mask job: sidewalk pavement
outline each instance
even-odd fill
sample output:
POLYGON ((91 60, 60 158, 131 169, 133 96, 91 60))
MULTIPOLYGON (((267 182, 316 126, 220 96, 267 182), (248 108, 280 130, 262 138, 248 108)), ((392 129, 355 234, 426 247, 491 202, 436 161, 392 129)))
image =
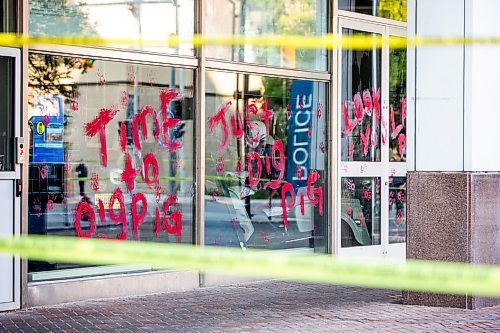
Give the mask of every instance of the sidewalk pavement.
POLYGON ((97 300, 0 313, 0 332, 358 332, 500 332, 500 307, 472 310, 402 305, 401 292, 384 290, 274 281, 267 281, 160 294, 103 300, 97 300))

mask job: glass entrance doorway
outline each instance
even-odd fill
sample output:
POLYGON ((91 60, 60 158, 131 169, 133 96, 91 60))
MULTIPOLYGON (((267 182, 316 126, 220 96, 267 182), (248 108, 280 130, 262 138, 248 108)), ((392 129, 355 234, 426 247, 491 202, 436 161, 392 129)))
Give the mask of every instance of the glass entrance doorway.
MULTIPOLYGON (((387 47, 380 49, 368 47, 362 50, 339 50, 339 62, 338 121, 339 125, 338 142, 338 211, 336 232, 337 238, 337 253, 342 256, 377 257, 405 260, 406 226, 406 50, 392 50, 387 47)), ((375 37, 406 36, 406 31, 402 28, 347 19, 340 19, 340 29, 344 36, 362 35, 375 37)))
MULTIPOLYGON (((18 236, 20 232, 19 206, 20 198, 16 192, 16 183, 20 176, 19 158, 16 158, 15 137, 20 137, 20 121, 19 117, 20 103, 19 92, 20 82, 20 54, 19 50, 0 48, 0 205, 2 212, 2 217, 0 221, 0 237, 9 237, 18 236)), ((20 304, 20 259, 7 255, 0 255, 0 311, 5 310, 19 308, 20 304)))

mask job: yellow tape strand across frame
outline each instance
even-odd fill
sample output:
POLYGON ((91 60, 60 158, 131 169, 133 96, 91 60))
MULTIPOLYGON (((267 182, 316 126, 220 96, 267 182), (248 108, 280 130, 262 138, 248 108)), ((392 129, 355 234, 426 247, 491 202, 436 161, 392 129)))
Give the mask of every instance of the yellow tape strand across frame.
MULTIPOLYGON (((496 266, 409 260, 404 264, 370 261, 347 260, 325 255, 290 254, 281 252, 250 250, 245 251, 214 247, 199 247, 188 245, 109 241, 93 239, 76 239, 72 237, 37 236, 32 235, 19 238, 0 238, 0 252, 14 254, 30 259, 87 264, 148 264, 154 267, 171 269, 182 268, 297 281, 351 285, 356 286, 484 296, 500 297, 500 267, 496 266)), ((63 37, 33 37, 4 33, 0 37, 0 45, 13 47, 60 44, 65 45, 100 46, 178 47, 185 44, 197 47, 213 45, 226 46, 236 46, 251 45, 265 47, 291 47, 307 49, 324 48, 364 49, 385 47, 398 48, 444 45, 448 46, 478 44, 489 45, 500 44, 500 37, 486 38, 430 38, 412 37, 408 38, 372 36, 366 35, 344 36, 329 34, 321 36, 221 36, 213 37, 198 35, 187 37, 171 36, 164 40, 105 39, 97 38, 63 37)))
POLYGON ((89 37, 30 37, 3 32, 0 36, 0 46, 20 47, 24 46, 60 44, 65 45, 97 46, 148 47, 167 47, 192 46, 196 48, 203 46, 239 46, 250 45, 264 47, 283 47, 305 49, 332 49, 337 48, 362 50, 387 46, 394 49, 412 47, 444 45, 448 46, 478 44, 489 45, 500 44, 500 37, 482 38, 442 37, 433 38, 416 36, 407 38, 393 36, 385 37, 378 35, 354 35, 350 36, 344 35, 328 34, 317 36, 277 35, 243 36, 232 35, 228 36, 206 36, 199 34, 185 37, 172 35, 163 40, 131 39, 108 39, 89 37))
POLYGON ((500 267, 494 266, 428 261, 409 260, 403 264, 398 264, 371 260, 366 261, 339 259, 329 255, 304 254, 256 250, 247 250, 174 244, 165 244, 146 242, 126 242, 68 237, 30 235, 16 238, 0 238, 0 253, 9 253, 31 259, 48 261, 103 265, 108 264, 147 264, 160 269, 193 269, 203 271, 212 271, 232 274, 297 281, 335 284, 368 287, 483 296, 500 297, 500 267))

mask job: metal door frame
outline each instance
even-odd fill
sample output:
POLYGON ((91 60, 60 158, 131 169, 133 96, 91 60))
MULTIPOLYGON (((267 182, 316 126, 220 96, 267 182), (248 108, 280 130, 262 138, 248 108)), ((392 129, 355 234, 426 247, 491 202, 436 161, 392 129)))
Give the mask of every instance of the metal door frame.
MULTIPOLYGON (((21 50, 13 48, 0 47, 0 56, 5 57, 9 57, 14 59, 14 114, 14 137, 21 137, 21 66, 21 50)), ((0 180, 12 180, 13 184, 12 189, 12 193, 14 205, 13 211, 14 237, 20 237, 21 229, 21 197, 16 196, 15 182, 21 178, 21 165, 14 163, 14 171, 0 172, 0 180)), ((21 305, 21 292, 20 288, 21 284, 21 270, 20 257, 15 255, 13 268, 14 282, 12 287, 14 292, 13 294, 14 298, 12 302, 0 303, 0 311, 19 309, 21 305)), ((16 154, 16 149, 14 149, 14 154, 16 154)), ((25 152, 28 151, 25 147, 25 152)))
MULTIPOLYGON (((406 163, 394 162, 389 162, 389 53, 389 47, 382 47, 381 99, 382 118, 387 122, 385 128, 381 128, 388 140, 381 148, 381 162, 343 162, 341 158, 340 131, 340 125, 336 134, 337 144, 337 167, 338 173, 336 179, 338 185, 336 189, 336 204, 338 208, 334 221, 335 239, 336 247, 335 251, 339 256, 352 257, 389 259, 401 261, 406 259, 406 243, 389 244, 389 213, 387 208, 389 203, 389 182, 390 170, 394 169, 394 176, 406 176, 406 163), (381 177, 381 206, 380 245, 361 246, 341 248, 341 230, 339 222, 341 218, 341 177, 381 177), (363 172, 354 171, 363 169, 363 172)), ((341 33, 343 28, 378 34, 384 38, 390 35, 406 36, 406 29, 403 27, 345 17, 338 17, 338 32, 341 33)), ((338 49, 337 75, 338 79, 337 88, 337 123, 342 124, 340 108, 342 104, 342 49, 338 49)))

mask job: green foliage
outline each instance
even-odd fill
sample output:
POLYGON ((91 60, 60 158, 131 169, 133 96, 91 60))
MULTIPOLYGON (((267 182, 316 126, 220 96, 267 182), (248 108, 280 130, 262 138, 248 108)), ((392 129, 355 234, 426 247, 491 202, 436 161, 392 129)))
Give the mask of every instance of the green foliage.
MULTIPOLYGON (((81 58, 64 57, 52 56, 30 53, 28 60, 28 70, 31 93, 29 100, 29 105, 34 105, 33 95, 53 95, 69 97, 72 92, 76 90, 76 84, 75 79, 85 73, 89 67, 89 63, 81 58)), ((97 35, 93 25, 89 22, 87 13, 82 9, 82 5, 79 3, 69 5, 67 0, 30 0, 29 27, 29 33, 34 36, 40 35, 47 36, 83 36, 97 35)))
POLYGON ((407 22, 407 0, 380 0, 379 9, 379 16, 385 18, 407 22))

